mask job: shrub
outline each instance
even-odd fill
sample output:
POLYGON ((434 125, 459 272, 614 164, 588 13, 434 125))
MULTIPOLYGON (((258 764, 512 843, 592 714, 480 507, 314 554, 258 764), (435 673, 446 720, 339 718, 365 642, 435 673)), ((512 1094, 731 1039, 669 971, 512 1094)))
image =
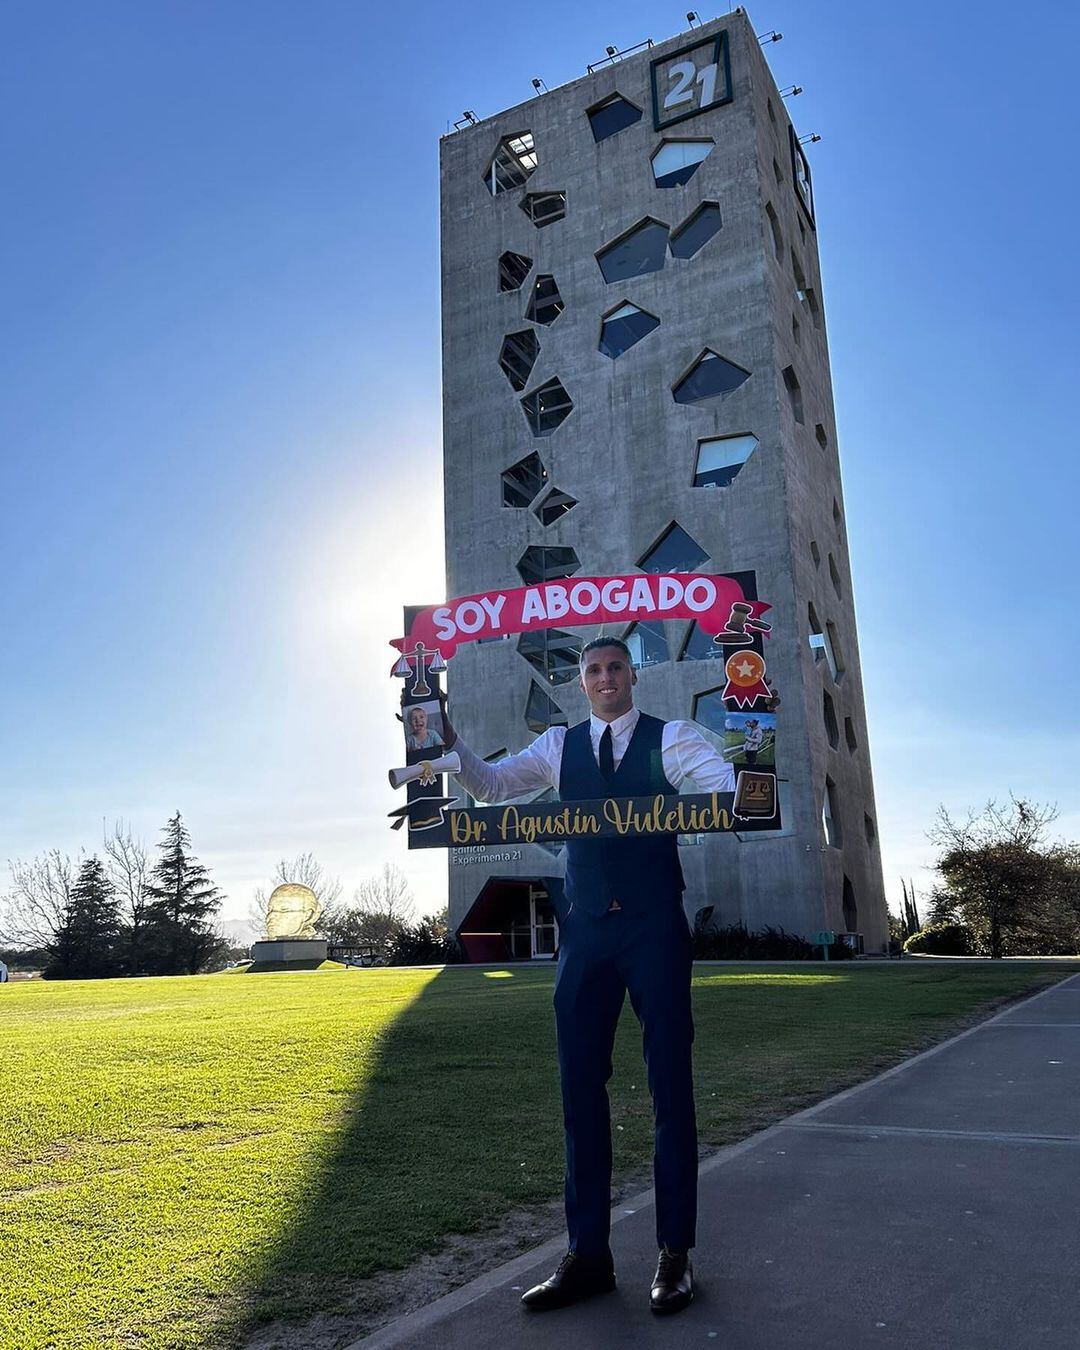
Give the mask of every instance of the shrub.
POLYGON ((416 924, 401 924, 390 941, 387 965, 416 965, 449 964, 461 962, 464 956, 459 943, 437 918, 421 918, 416 924))
POLYGON ((968 926, 958 923, 948 922, 928 925, 910 936, 903 944, 904 951, 908 952, 947 956, 965 956, 974 954, 973 936, 968 926))
MULTIPOLYGON (((717 960, 760 960, 789 961, 821 959, 821 949, 812 945, 804 938, 770 926, 751 932, 741 924, 716 927, 708 925, 708 916, 702 921, 702 910, 695 921, 694 932, 694 959, 717 960)), ((829 959, 851 959, 855 953, 845 944, 839 941, 832 944, 829 949, 829 959)))

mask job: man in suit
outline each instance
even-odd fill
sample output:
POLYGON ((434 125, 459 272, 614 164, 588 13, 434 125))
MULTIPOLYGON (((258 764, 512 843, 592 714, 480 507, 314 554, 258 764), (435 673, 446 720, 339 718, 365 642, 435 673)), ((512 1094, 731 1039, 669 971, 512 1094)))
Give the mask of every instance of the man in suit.
MULTIPOLYGON (((649 1302, 655 1313, 677 1312, 693 1299, 693 1279, 689 1253, 695 1242, 697 1151, 691 1057, 693 1031, 690 994, 692 942, 681 899, 684 886, 675 835, 609 839, 584 838, 568 841, 565 890, 554 1001, 564 1112, 566 1155, 565 1201, 570 1248, 553 1275, 521 1298, 526 1307, 539 1312, 616 1288, 609 1238, 612 1152, 607 1090, 616 1027, 626 993, 640 1022, 655 1118, 654 1170, 659 1257, 649 1302)), ((578 681, 590 704, 590 718, 571 728, 551 727, 522 752, 489 765, 461 742, 444 717, 445 746, 460 754, 460 782, 478 801, 497 801, 552 786, 564 801, 676 793, 688 779, 702 791, 733 791, 734 771, 691 721, 664 722, 639 712, 632 700, 637 678, 628 647, 619 639, 597 638, 583 647, 578 681)))

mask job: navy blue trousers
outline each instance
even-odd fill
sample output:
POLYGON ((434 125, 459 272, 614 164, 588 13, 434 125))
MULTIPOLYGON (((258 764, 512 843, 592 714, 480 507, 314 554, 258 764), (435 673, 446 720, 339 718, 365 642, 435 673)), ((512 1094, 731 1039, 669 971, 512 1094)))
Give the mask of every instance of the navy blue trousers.
POLYGON ((565 1202, 570 1250, 598 1256, 609 1252, 612 1151, 607 1083, 611 1076, 614 1035, 626 992, 643 1030, 643 1049, 655 1120, 654 1172, 658 1245, 684 1252, 695 1245, 697 1182, 697 1146, 691 1052, 693 1033, 690 993, 692 938, 679 900, 667 899, 643 916, 615 910, 595 919, 575 906, 560 925, 560 945, 554 998, 564 1114, 566 1157, 565 1202))

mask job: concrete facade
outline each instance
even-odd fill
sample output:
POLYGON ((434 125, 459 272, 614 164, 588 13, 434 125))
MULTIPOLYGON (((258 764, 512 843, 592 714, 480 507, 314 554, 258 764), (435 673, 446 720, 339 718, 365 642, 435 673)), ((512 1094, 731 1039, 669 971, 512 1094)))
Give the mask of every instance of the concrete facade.
MULTIPOLYGON (((688 917, 713 904, 715 922, 781 926, 806 936, 822 928, 862 933, 867 951, 884 947, 887 927, 841 487, 815 229, 793 190, 787 113, 746 14, 737 11, 444 138, 441 144, 445 503, 448 596, 523 583, 516 566, 529 546, 573 548, 584 576, 630 571, 674 521, 709 554, 697 571, 756 570, 759 597, 772 604, 773 637, 765 646, 770 678, 780 692, 776 750, 784 825, 777 833, 713 836, 682 850, 688 917), (650 63, 723 29, 728 33, 733 100, 654 132, 650 63), (705 201, 719 205, 723 227, 696 254, 625 282, 606 284, 595 254, 646 218, 676 229, 705 201), (552 485, 576 499, 574 508, 546 528, 532 507, 503 505, 501 473, 536 450, 552 485), (751 373, 730 395, 684 406, 671 390, 706 348, 751 373), (694 487, 697 446, 702 438, 752 433, 759 443, 731 485, 694 487), (483 176, 503 137, 532 134, 539 163, 524 186, 492 195, 483 176), (614 360, 597 349, 603 317, 625 301, 660 319, 660 326, 614 360), (649 159, 663 140, 716 142, 687 183, 658 188, 649 159), (551 435, 533 436, 520 399, 556 376, 573 400, 573 411, 551 435), (541 348, 524 391, 514 390, 498 362, 506 334, 534 330, 541 348), (642 119, 597 144, 586 111, 616 93, 643 110, 642 119), (566 309, 548 326, 524 318, 536 275, 553 275, 566 309), (565 192, 566 218, 538 229, 519 204, 526 193, 565 192), (499 291, 498 259, 508 249, 533 261, 520 290, 499 291), (836 674, 810 642, 811 616, 829 635, 842 668, 836 674), (832 783, 834 842, 827 842, 822 819, 826 779, 832 783), (802 422, 782 372, 791 367, 801 390, 802 422)), ((553 687, 525 661, 515 639, 459 649, 448 676, 455 724, 480 756, 520 749, 534 737, 523 715, 533 682, 575 722, 588 714, 575 682, 553 687)), ((691 718, 695 696, 723 684, 722 662, 678 659, 689 625, 666 623, 669 659, 641 670, 636 701, 647 713, 691 718)), ((510 862, 474 855, 450 859, 450 915, 459 927, 491 878, 543 879, 561 873, 561 858, 535 845, 510 862)))

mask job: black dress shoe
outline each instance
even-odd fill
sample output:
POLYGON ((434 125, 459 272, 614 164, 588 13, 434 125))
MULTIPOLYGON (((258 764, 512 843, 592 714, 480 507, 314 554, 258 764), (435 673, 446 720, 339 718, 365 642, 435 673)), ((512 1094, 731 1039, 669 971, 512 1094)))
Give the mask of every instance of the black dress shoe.
POLYGON ((591 1257, 568 1251, 551 1277, 522 1295, 521 1303, 530 1310, 541 1311, 562 1307, 597 1294, 613 1291, 617 1287, 612 1257, 591 1257))
POLYGON ((650 1306, 653 1313, 664 1314, 677 1312, 688 1306, 694 1297, 692 1268, 688 1253, 672 1252, 663 1247, 659 1254, 658 1264, 650 1295, 650 1306))

